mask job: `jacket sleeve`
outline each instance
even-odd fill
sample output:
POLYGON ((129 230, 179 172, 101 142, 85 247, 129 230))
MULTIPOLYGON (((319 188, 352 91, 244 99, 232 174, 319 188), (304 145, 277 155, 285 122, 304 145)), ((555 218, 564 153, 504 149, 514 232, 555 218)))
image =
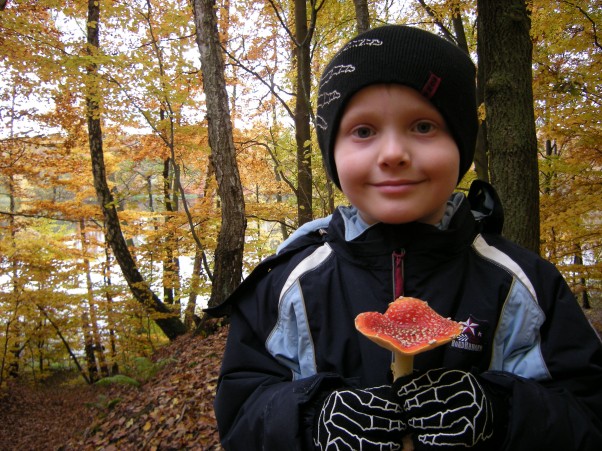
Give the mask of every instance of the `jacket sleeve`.
POLYGON ((295 450, 308 449, 312 440, 313 414, 312 410, 317 404, 316 398, 342 384, 339 377, 330 373, 318 374, 294 381, 292 371, 273 357, 266 349, 265 342, 274 326, 277 316, 277 284, 272 273, 263 277, 256 283, 243 283, 230 303, 231 310, 229 335, 223 360, 214 407, 222 445, 227 450, 295 450))
POLYGON ((530 320, 517 312, 509 317, 515 328, 517 323, 524 322, 523 332, 529 329, 534 333, 527 338, 532 344, 512 344, 513 336, 506 336, 504 346, 510 348, 506 353, 501 371, 490 371, 482 375, 489 387, 505 396, 508 405, 506 437, 502 450, 543 450, 556 449, 585 451, 602 449, 602 349, 600 339, 588 321, 563 278, 550 263, 538 261, 534 287, 542 314, 540 323, 534 321, 528 326, 530 320), (543 362, 543 368, 534 369, 538 360, 543 362))

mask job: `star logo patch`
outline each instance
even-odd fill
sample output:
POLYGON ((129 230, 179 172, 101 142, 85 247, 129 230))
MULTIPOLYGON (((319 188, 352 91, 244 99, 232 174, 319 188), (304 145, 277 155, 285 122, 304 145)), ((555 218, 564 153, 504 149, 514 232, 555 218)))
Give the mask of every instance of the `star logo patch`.
POLYGON ((464 327, 462 333, 470 333, 471 335, 475 336, 477 328, 478 328, 479 324, 469 317, 466 321, 462 321, 461 323, 464 327))
POLYGON ((481 352, 483 349, 484 333, 488 327, 488 322, 479 320, 470 315, 468 319, 459 323, 463 326, 462 333, 451 342, 451 346, 456 348, 474 352, 481 352))

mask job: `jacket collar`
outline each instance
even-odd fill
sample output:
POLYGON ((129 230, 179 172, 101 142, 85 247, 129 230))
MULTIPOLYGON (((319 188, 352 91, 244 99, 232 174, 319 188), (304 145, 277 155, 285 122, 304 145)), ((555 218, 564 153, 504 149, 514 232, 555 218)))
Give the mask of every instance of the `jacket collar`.
POLYGON ((417 254, 428 253, 438 257, 453 256, 470 245, 476 233, 476 224, 468 203, 462 194, 461 200, 458 204, 446 230, 440 230, 437 226, 415 222, 404 224, 390 224, 378 223, 362 229, 362 224, 353 218, 354 210, 349 207, 339 208, 334 214, 328 228, 328 235, 327 239, 335 249, 346 257, 353 260, 360 260, 365 264, 379 260, 384 256, 390 257, 393 252, 403 249, 407 253, 417 254))

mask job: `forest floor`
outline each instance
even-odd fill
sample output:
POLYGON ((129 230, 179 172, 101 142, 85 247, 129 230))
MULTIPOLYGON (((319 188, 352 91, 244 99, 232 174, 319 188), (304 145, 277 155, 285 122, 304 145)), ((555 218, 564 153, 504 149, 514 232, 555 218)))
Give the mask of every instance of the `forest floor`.
MULTIPOLYGON (((96 450, 111 451, 134 450, 221 450, 212 405, 227 332, 225 327, 206 338, 189 334, 178 339, 157 351, 152 361, 166 363, 155 375, 139 387, 122 385, 100 386, 88 386, 77 376, 54 375, 42 384, 11 384, 6 390, 0 391, 0 451, 49 451, 96 450)), ((597 331, 602 331, 602 308, 588 314, 597 331)))
POLYGON ((214 395, 227 329, 222 327, 214 334, 206 338, 189 334, 158 350, 152 360, 166 363, 158 373, 139 387, 125 385, 89 386, 71 378, 58 375, 36 385, 14 383, 0 393, 0 451, 95 450, 111 451, 134 450, 220 450, 213 408, 214 395))

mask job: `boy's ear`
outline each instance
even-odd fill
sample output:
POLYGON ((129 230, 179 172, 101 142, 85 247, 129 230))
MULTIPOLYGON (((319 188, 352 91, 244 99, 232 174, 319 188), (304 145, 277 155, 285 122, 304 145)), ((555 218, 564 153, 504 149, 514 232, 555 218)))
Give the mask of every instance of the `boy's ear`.
POLYGON ((492 185, 482 180, 474 180, 471 184, 467 198, 471 207, 471 210, 476 213, 475 216, 481 228, 481 232, 491 233, 501 235, 504 222, 503 206, 497 193, 492 185))

